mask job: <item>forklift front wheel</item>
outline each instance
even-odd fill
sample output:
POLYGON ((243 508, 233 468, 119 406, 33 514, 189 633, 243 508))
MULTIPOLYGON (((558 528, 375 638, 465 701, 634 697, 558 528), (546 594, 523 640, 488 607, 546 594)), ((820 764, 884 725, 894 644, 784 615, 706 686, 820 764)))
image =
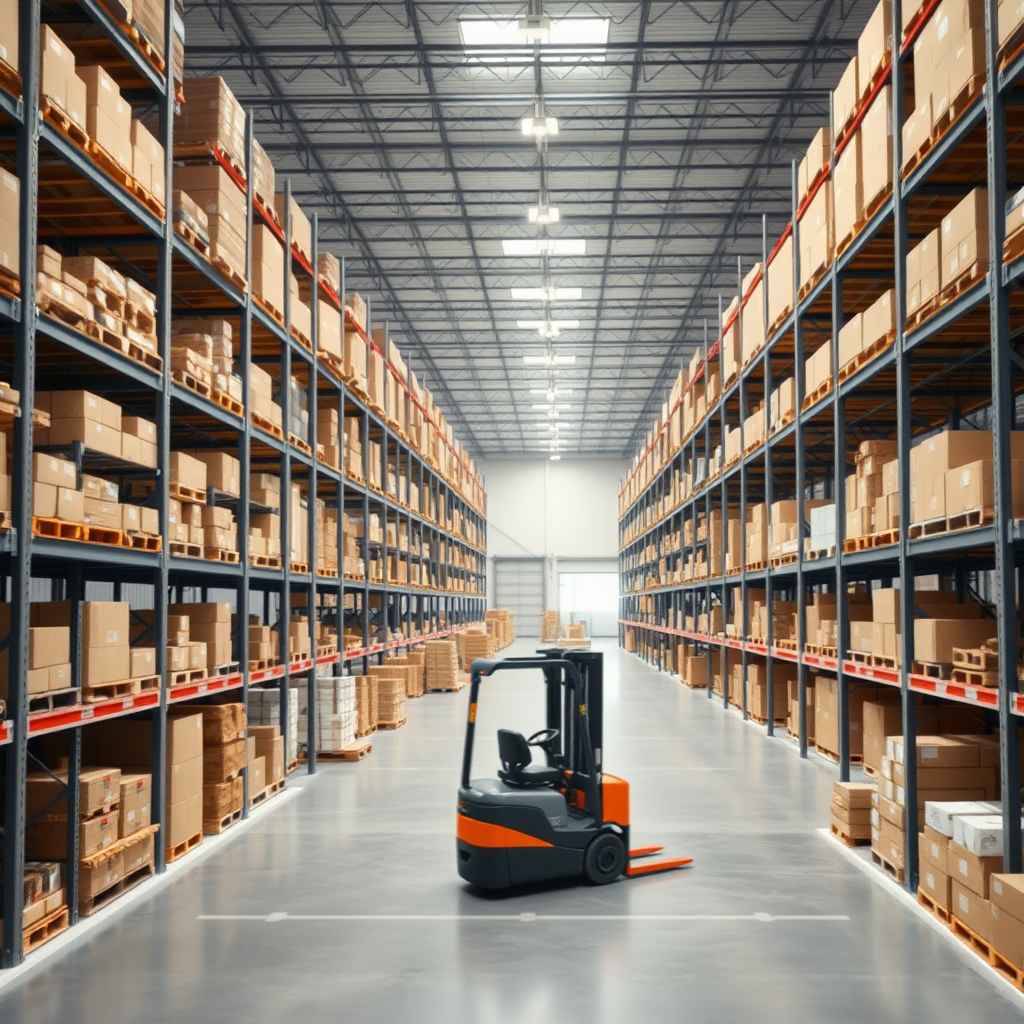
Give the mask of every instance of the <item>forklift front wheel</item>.
POLYGON ((627 851, 621 839, 613 833, 605 832, 597 836, 585 850, 583 872, 588 881, 596 885, 603 885, 614 881, 623 871, 626 865, 627 851))

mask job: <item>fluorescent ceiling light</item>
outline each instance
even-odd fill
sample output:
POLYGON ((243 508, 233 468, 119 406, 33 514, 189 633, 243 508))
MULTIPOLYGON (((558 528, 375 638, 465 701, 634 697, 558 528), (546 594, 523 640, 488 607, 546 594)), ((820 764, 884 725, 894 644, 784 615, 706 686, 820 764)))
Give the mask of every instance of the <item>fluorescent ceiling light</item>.
POLYGON ((546 410, 571 411, 571 404, 560 404, 556 405, 549 403, 537 403, 532 405, 531 408, 536 411, 542 411, 546 410))
POLYGON ((537 239, 502 239, 503 255, 513 257, 525 257, 543 255, 561 256, 582 255, 586 254, 586 239, 559 239, 539 238, 537 239))
POLYGON ((532 57, 532 47, 548 45, 574 48, 571 52, 542 52, 541 61, 549 63, 575 63, 580 61, 599 62, 605 59, 609 34, 610 20, 602 18, 579 18, 549 19, 539 15, 521 19, 506 19, 500 20, 468 18, 458 20, 460 35, 468 59, 476 63, 507 63, 532 57), (476 46, 508 47, 495 51, 472 50, 476 46))
POLYGON ((543 302, 570 301, 582 299, 582 287, 565 287, 543 286, 537 287, 518 288, 514 287, 510 289, 512 299, 518 301, 539 301, 543 302))
POLYGON ((554 388, 546 388, 530 389, 530 395, 546 396, 549 402, 553 401, 557 397, 563 397, 572 394, 572 388, 552 387, 554 388))
POLYGON ((557 135, 559 128, 557 119, 552 116, 543 116, 533 115, 522 118, 521 123, 521 131, 523 135, 538 138, 545 138, 557 135))
POLYGON ((579 320, 564 320, 556 319, 554 320, 517 320, 517 325, 518 329, 536 331, 544 336, 546 331, 552 327, 556 328, 558 333, 564 330, 574 330, 579 328, 579 320))
POLYGON ((528 219, 529 223, 541 225, 548 225, 560 222, 560 212, 558 208, 545 203, 541 203, 536 206, 528 208, 528 219))
POLYGON ((571 365, 576 363, 576 355, 524 355, 524 364, 528 366, 540 366, 549 367, 571 365))

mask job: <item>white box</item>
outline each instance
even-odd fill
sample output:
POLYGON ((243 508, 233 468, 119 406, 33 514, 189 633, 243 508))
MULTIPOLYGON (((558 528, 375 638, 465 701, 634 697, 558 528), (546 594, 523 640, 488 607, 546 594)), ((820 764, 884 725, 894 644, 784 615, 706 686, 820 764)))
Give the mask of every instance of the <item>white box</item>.
POLYGON ((955 815, 953 821, 953 841, 978 856, 998 856, 1002 854, 1003 834, 1003 824, 1001 815, 972 815, 955 815))
POLYGON ((950 838, 954 838, 954 821, 956 816, 971 815, 991 815, 998 811, 998 805, 993 802, 985 801, 925 801, 925 824, 937 832, 950 838))

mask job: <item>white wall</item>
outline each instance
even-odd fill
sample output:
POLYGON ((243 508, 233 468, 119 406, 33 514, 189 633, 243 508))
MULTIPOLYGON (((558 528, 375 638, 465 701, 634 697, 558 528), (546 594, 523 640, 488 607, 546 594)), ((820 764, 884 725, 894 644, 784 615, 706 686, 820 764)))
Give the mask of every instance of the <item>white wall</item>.
POLYGON ((617 571, 617 550, 618 488, 628 469, 627 460, 601 459, 573 459, 563 457, 558 463, 545 459, 491 460, 480 464, 486 483, 488 506, 488 600, 493 603, 493 557, 542 557, 546 563, 546 607, 557 608, 557 576, 560 562, 567 571, 585 571, 584 565, 595 570, 617 571))

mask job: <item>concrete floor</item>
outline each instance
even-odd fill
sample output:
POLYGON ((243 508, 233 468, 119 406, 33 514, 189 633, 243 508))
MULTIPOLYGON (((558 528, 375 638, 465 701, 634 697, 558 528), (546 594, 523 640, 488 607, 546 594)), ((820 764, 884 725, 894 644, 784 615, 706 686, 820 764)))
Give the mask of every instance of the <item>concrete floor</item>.
MULTIPOLYGON (((375 737, 373 753, 364 763, 326 766, 302 793, 189 871, 0 994, 0 1019, 6 1024, 148 1024, 286 1021, 480 1024, 763 1021, 856 1022, 1018 1021, 1022 1012, 966 964, 962 954, 816 833, 826 823, 833 770, 823 763, 801 762, 783 740, 774 740, 607 643, 605 767, 631 781, 633 845, 665 842, 668 853, 694 856, 692 869, 595 888, 572 884, 496 897, 470 891, 455 874, 454 811, 467 694, 432 695, 410 703, 407 727, 375 737)), ((477 733, 484 741, 500 724, 531 731, 542 726, 539 682, 510 673, 489 682, 477 733)), ((476 774, 492 773, 496 758, 481 747, 476 774)), ((528 653, 534 645, 520 641, 513 653, 528 653)))

